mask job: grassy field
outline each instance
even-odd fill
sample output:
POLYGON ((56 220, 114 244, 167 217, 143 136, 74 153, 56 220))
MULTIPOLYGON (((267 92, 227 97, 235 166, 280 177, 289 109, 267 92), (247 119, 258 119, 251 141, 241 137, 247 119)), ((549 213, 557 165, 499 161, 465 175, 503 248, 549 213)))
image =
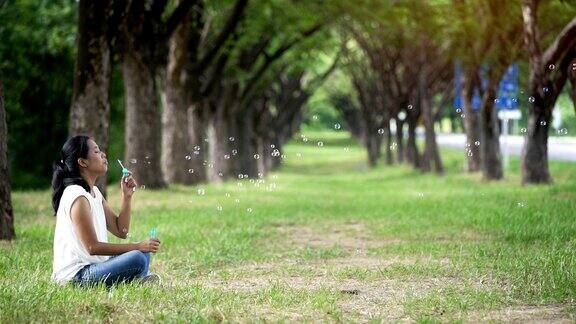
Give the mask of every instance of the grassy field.
MULTIPOLYGON (((308 133, 308 142, 296 141, 286 148, 286 163, 282 169, 259 181, 241 179, 223 184, 191 187, 174 186, 162 191, 140 190, 134 197, 132 241, 142 240, 151 227, 157 226, 163 248, 152 258, 152 269, 163 277, 163 286, 145 287, 134 284, 86 289, 56 286, 49 281, 52 263, 52 242, 55 222, 50 207, 49 191, 17 192, 13 195, 18 239, 11 243, 0 243, 0 323, 31 321, 43 322, 98 321, 122 322, 167 321, 360 321, 377 320, 442 321, 513 320, 574 321, 576 317, 576 164, 551 162, 555 184, 547 186, 521 187, 517 159, 512 159, 512 166, 504 181, 488 183, 473 175, 462 173, 464 152, 442 151, 447 170, 444 176, 424 175, 405 166, 366 168, 364 151, 341 133, 308 133)), ((114 207, 119 205, 119 191, 112 187, 109 200, 114 207)))

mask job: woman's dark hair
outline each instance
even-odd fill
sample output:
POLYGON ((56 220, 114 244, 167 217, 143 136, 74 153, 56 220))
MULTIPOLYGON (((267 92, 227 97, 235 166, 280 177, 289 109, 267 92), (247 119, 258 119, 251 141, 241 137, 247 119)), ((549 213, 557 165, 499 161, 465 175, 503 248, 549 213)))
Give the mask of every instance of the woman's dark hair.
POLYGON ((90 192, 90 188, 88 184, 81 176, 77 159, 82 158, 86 159, 88 155, 89 149, 88 141, 91 137, 84 135, 77 135, 67 140, 64 144, 61 151, 61 159, 54 164, 54 168, 52 182, 53 193, 52 196, 52 203, 55 214, 56 213, 65 188, 70 185, 80 185, 88 192, 90 192))

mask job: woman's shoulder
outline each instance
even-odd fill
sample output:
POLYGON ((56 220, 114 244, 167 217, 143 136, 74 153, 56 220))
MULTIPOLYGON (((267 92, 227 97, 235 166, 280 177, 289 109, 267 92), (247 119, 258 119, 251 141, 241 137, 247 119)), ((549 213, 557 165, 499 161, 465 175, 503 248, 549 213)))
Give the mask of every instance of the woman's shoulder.
POLYGON ((74 184, 75 185, 70 185, 66 187, 63 193, 62 197, 68 197, 72 198, 81 195, 85 195, 90 196, 90 195, 82 186, 74 184))

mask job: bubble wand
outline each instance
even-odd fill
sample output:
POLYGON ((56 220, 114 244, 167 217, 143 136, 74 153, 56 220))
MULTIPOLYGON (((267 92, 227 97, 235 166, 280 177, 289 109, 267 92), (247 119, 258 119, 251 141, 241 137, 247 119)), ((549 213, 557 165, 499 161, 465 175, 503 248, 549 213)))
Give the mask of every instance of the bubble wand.
POLYGON ((122 173, 124 177, 130 176, 129 175, 129 170, 123 166, 122 162, 119 159, 117 160, 120 165, 122 169, 122 173))

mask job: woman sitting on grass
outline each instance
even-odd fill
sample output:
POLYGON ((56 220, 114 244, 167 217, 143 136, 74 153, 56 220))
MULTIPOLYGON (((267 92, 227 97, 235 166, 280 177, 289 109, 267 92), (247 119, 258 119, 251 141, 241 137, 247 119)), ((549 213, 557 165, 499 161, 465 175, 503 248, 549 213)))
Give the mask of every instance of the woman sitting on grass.
POLYGON ((127 239, 130 226, 131 199, 137 185, 131 174, 122 178, 121 185, 121 195, 122 207, 119 217, 114 213, 95 184, 97 178, 106 174, 108 165, 105 153, 100 150, 94 140, 87 136, 80 135, 68 139, 62 148, 60 161, 55 164, 52 183, 53 188, 52 203, 57 217, 54 241, 54 254, 52 279, 61 284, 71 282, 83 285, 95 284, 102 282, 109 286, 119 282, 127 282, 137 279, 144 282, 159 282, 159 276, 149 273, 150 252, 157 252, 161 242, 154 237, 138 243, 116 244, 108 243, 107 231, 122 239, 127 239))

